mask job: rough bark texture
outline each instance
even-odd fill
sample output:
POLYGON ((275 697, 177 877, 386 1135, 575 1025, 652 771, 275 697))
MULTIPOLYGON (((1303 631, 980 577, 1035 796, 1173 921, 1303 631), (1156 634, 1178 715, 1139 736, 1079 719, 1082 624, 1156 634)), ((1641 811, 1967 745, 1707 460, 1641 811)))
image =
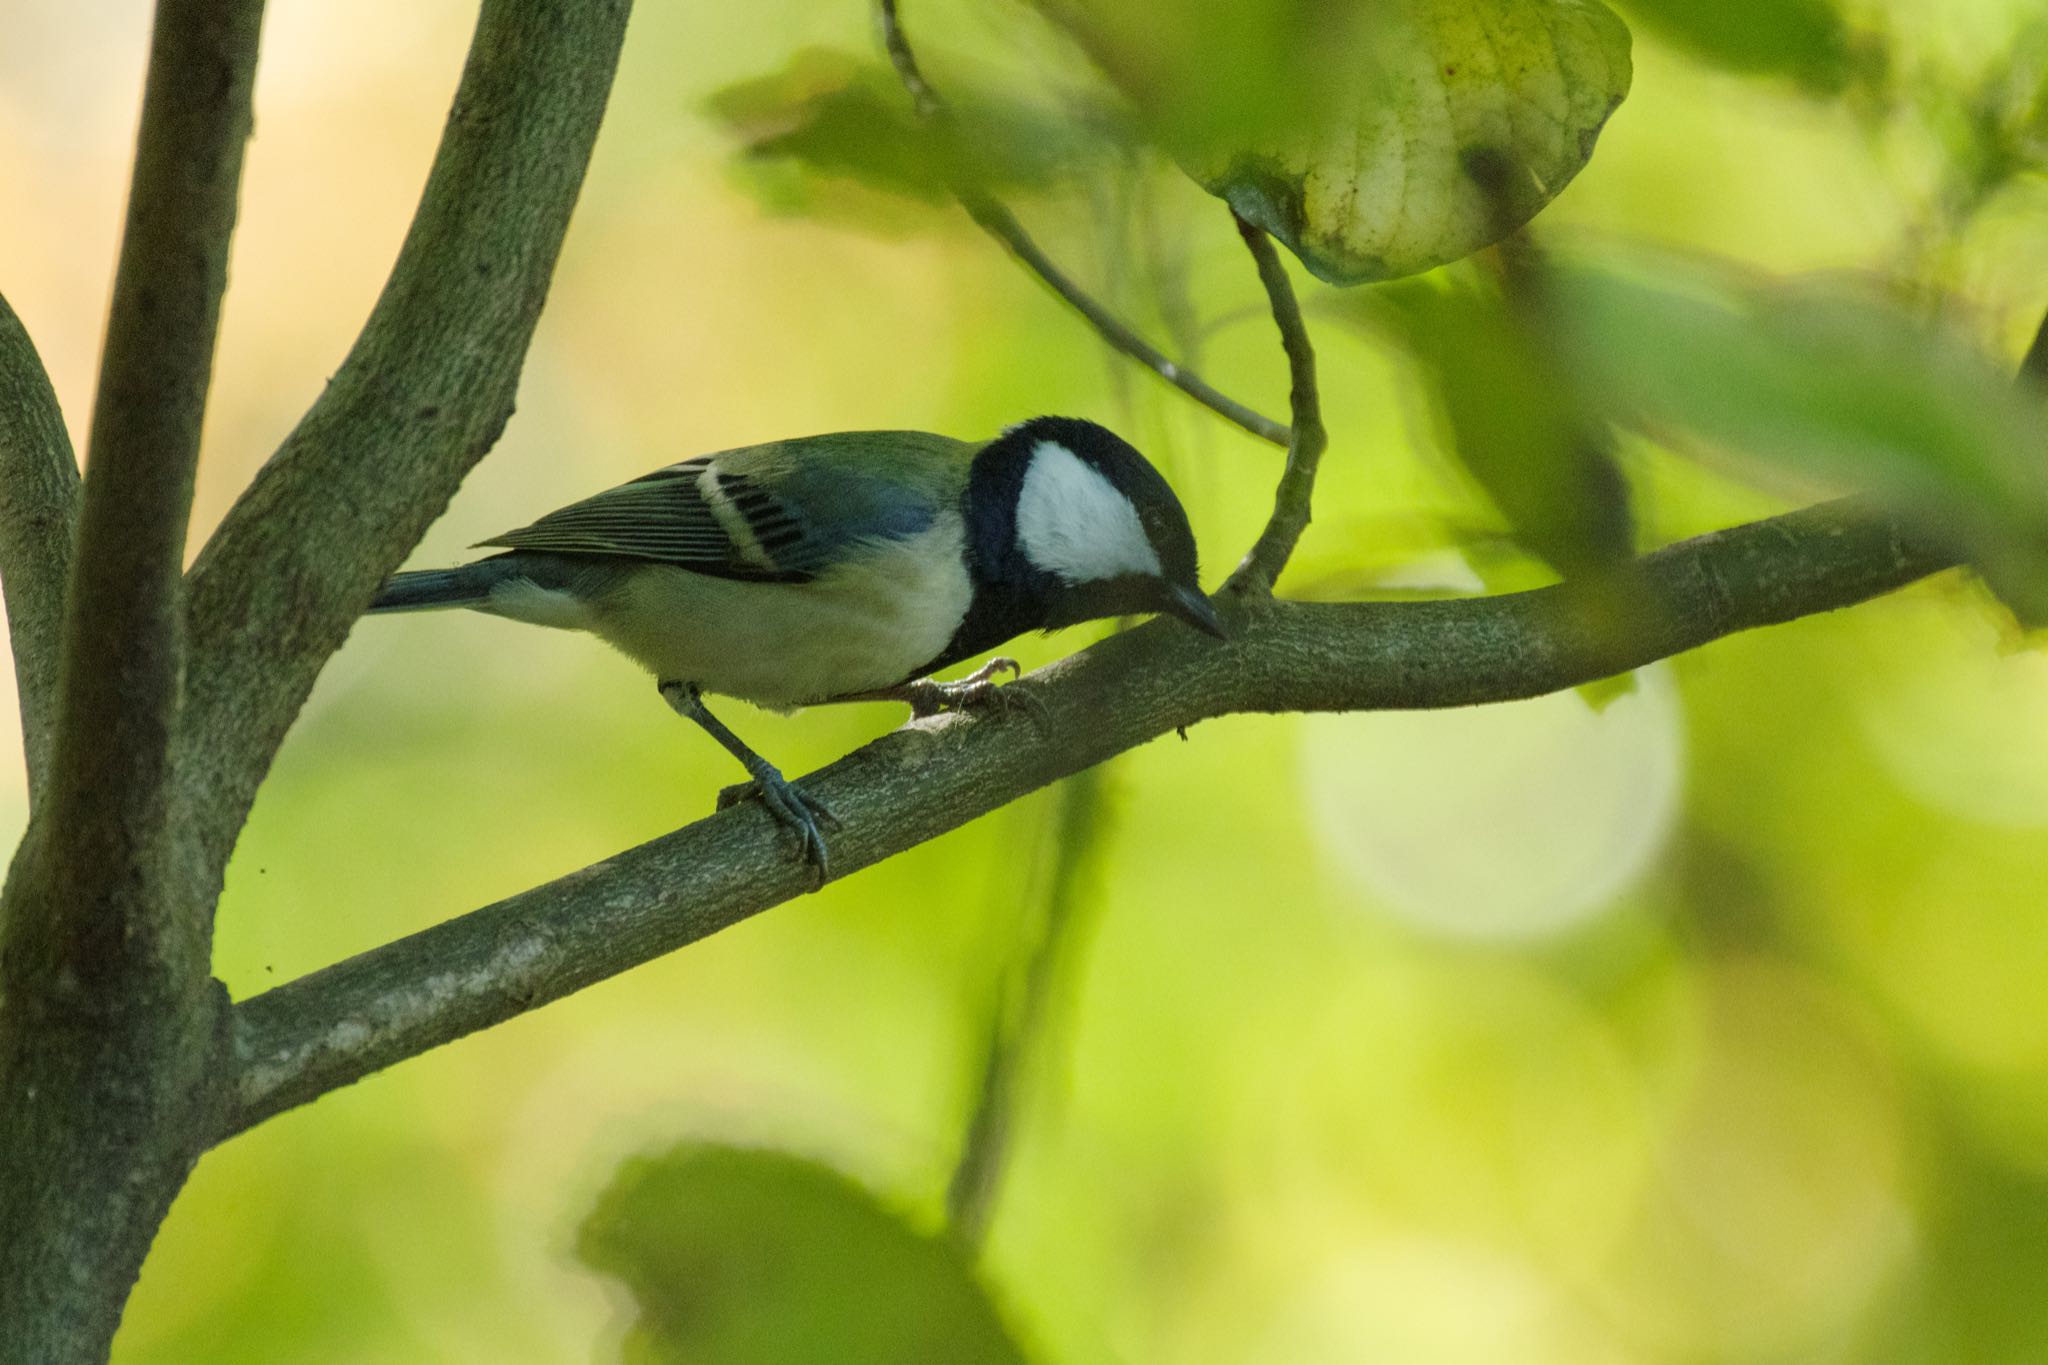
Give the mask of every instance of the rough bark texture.
POLYGON ((0 952, 0 1361, 64 1362, 102 1358, 155 1229, 215 1125, 223 1094, 224 995, 210 984, 207 922, 181 858, 170 770, 182 670, 181 569, 193 482, 246 137, 262 0, 165 0, 157 12, 134 169, 79 513, 78 552, 65 600, 46 791, 7 879, 0 952))
POLYGON ((57 669, 61 641, 63 602, 77 520, 79 470, 60 408, 31 340, 4 297, 0 297, 0 565, 17 679, 31 806, 39 801, 53 727, 57 669))
MULTIPOLYGON (((1441 708, 1530 697, 1622 672, 1731 633, 1858 603, 1949 565, 1946 554, 1913 544, 1890 521, 1848 504, 1832 504, 1686 542, 1641 560, 1627 594, 1564 586, 1509 596, 1416 603, 1303 604, 1250 596, 1217 600, 1234 637, 1223 646, 1168 620, 1130 630, 1019 682, 1043 706, 1043 728, 1021 708, 912 723, 804 780, 845 822, 831 837, 835 875, 844 876, 960 826, 1025 794, 1174 729, 1229 713, 1441 708)), ((422 1051, 522 1013, 696 940, 811 889, 810 874, 766 812, 748 803, 555 881, 261 994, 237 1006, 234 1029, 240 1073, 232 1133, 422 1051)))

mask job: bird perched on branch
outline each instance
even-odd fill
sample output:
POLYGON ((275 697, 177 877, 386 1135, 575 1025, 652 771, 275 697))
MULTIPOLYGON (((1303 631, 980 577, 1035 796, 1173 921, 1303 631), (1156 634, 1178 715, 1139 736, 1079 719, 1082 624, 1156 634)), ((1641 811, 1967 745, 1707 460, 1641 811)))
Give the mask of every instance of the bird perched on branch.
POLYGON ((597 635, 652 671, 667 703, 707 731, 745 766, 768 809, 793 832, 822 880, 828 864, 819 822, 837 823, 829 810, 753 751, 705 707, 703 693, 722 694, 781 711, 824 702, 899 700, 921 715, 989 699, 997 672, 1017 665, 998 658, 962 681, 940 684, 927 676, 1026 632, 1126 614, 1167 612, 1220 639, 1223 631, 1197 580, 1196 546, 1184 512, 1168 484, 1136 450, 1099 424, 1042 416, 979 445, 915 431, 847 432, 770 443, 691 458, 549 514, 533 524, 481 543, 507 551, 454 569, 400 572, 385 584, 369 608, 372 614, 455 607, 597 635))

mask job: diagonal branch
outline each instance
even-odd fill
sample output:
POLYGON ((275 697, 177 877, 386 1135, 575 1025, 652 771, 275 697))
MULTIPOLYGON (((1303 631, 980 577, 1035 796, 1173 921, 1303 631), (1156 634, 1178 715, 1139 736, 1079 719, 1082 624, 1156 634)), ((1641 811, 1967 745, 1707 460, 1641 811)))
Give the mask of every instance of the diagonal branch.
POLYGON ((1289 428, 1228 396, 1148 343, 1129 325, 1087 293, 1042 251, 1007 207, 987 194, 963 189, 956 194, 967 214, 1085 319, 1109 347, 1139 363, 1199 403, 1260 439, 1281 447, 1290 444, 1289 428))
MULTIPOLYGON (((1133 327, 1091 296, 1039 247, 1008 208, 988 193, 967 184, 954 187, 954 194, 974 222, 1004 246, 1061 299, 1082 315, 1110 348, 1129 357, 1204 406, 1257 437, 1277 446, 1289 445, 1289 429, 1223 393, 1146 341, 1133 327)), ((885 48, 921 119, 936 123, 947 118, 946 104, 923 74, 900 21, 897 0, 878 0, 878 17, 885 48)))
POLYGON ((1286 465, 1276 490, 1274 510, 1260 536, 1227 584, 1228 589, 1268 596, 1310 521, 1314 482, 1327 439, 1322 417, 1314 354, 1300 308, 1282 260, 1267 232, 1239 217, 1235 222, 1258 267, 1289 365, 1292 420, 1286 465))
MULTIPOLYGON (((1895 523, 1842 502, 1699 538, 1637 561, 1628 623, 1606 619, 1614 597, 1567 584, 1518 595, 1432 602, 1316 604, 1225 597, 1234 639, 1222 647, 1166 621, 1123 632, 1026 680, 1043 722, 1002 712, 914 723, 856 752, 805 781, 845 819, 833 842, 834 869, 850 873, 933 838, 1027 793, 1179 727, 1228 713, 1452 707, 1534 696, 1625 671, 1732 633, 1858 603, 1950 565, 1953 558, 1910 541, 1895 523)), ((709 818, 596 865, 259 995, 235 1008, 239 1102, 223 1137, 438 1045, 513 1017, 692 942, 810 889, 810 876, 764 811, 749 805, 709 818)))
POLYGON ((39 801, 50 746, 62 625, 63 598, 78 515, 79 470, 61 409, 30 337, 4 298, 0 296, 0 568, 18 686, 31 809, 39 801))
POLYGON ((337 649, 376 587, 413 547, 473 465, 491 448, 512 411, 519 376, 606 105, 630 8, 629 0, 487 0, 423 198, 386 287, 353 348, 326 390, 229 514, 191 572, 192 659, 183 788, 191 795, 202 858, 217 878, 272 757, 328 657, 337 649))

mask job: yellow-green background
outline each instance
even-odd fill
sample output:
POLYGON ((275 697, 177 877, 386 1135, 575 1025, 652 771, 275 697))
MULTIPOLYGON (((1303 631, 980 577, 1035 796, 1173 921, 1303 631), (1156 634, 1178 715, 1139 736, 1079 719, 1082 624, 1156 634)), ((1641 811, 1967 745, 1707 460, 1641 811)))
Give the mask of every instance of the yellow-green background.
MULTIPOLYGON (((1085 947, 1031 1081, 985 1264, 997 1298, 1038 1358, 1071 1362, 1388 1362, 2025 1361, 2048 1357, 2048 659, 2015 645, 1975 596, 1951 583, 1715 646, 1657 669, 1600 715, 1572 695, 1482 713, 1225 720, 1118 760, 1085 947)), ((547 1362, 606 1358, 626 1304, 570 1254, 575 1227, 621 1157, 691 1136, 776 1145, 831 1160, 931 1227, 958 1143, 995 989, 1017 949, 1049 807, 1041 797, 660 962, 285 1115, 205 1158, 158 1240, 115 1350, 120 1362, 547 1362)), ((1170 470, 1218 579, 1259 522, 1276 458, 1118 361, 957 215, 900 209, 889 232, 765 216, 697 107, 705 94, 817 42, 867 50, 861 2, 643 3, 511 426, 414 561, 446 564, 469 542, 621 478, 703 450, 810 431, 907 425, 973 436, 1043 410, 1093 416, 1121 427, 1170 470)), ((590 862, 701 815, 735 771, 626 664, 589 641, 466 616, 369 621, 329 667, 255 810, 221 908, 217 971, 242 996, 590 862)), ((469 34, 470 6, 397 0, 272 4, 198 499, 196 544, 335 368, 382 280, 425 172, 469 34)), ((1872 150, 1842 111, 1704 70, 1644 40, 1633 95, 1547 223, 1705 248, 1782 271, 1890 267, 1923 202, 1932 148, 1872 150)), ((130 0, 12 0, 0 22, 0 284, 37 340, 82 439, 138 98, 148 7, 130 0)), ((1439 520, 1470 515, 1402 360, 1325 318, 1318 322, 1334 437, 1318 516, 1290 583, 1468 586, 1439 520)), ((1240 246, 1219 206, 1161 180, 1136 216, 1106 187, 1025 210, 1078 273, 1143 300, 1122 225, 1148 220, 1217 328, 1202 356, 1212 378, 1278 412, 1285 376, 1240 246)), ((1943 264, 1989 344, 2013 352, 2048 297, 2048 191, 2004 195, 1943 264)), ((1771 510, 1770 501, 1654 451, 1629 452, 1647 537, 1661 540, 1771 510)), ((732 706, 732 723, 794 773, 825 762, 897 721, 886 707, 771 717, 732 706)), ((1969 69, 2030 9, 2022 0, 1886 5, 1916 47, 1969 69)), ((1028 25, 1012 8, 934 0, 924 21, 937 54, 1000 50, 1028 25)), ((24 821, 12 728, 0 833, 24 821)), ((1076 633, 1023 647, 1032 661, 1084 642, 1076 633)))

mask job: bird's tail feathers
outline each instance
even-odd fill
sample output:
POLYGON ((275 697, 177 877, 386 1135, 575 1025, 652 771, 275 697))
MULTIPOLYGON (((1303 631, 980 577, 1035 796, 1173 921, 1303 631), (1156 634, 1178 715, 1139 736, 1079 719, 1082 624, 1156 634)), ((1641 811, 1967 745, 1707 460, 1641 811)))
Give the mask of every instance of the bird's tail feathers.
POLYGON ((450 569, 398 572, 384 584, 368 608, 370 614, 471 607, 480 606, 490 598, 492 588, 501 575, 486 568, 489 560, 450 569))

